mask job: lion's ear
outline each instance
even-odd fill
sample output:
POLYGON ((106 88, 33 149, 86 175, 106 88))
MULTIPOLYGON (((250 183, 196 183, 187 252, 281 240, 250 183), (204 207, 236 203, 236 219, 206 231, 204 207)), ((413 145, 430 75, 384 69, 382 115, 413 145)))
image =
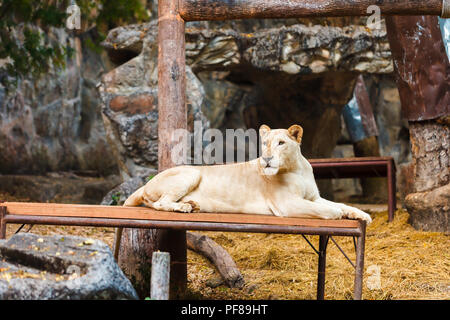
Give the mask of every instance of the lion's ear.
POLYGON ((301 126, 297 125, 292 125, 288 130, 288 132, 292 138, 300 144, 301 144, 302 140, 303 133, 303 129, 301 126))
POLYGON ((263 124, 259 129, 259 133, 261 137, 262 137, 268 133, 271 129, 267 125, 263 124))

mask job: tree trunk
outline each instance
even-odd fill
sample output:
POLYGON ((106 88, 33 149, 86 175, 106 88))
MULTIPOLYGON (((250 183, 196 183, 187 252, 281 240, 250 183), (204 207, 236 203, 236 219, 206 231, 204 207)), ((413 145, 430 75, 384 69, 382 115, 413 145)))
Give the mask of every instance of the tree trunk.
POLYGON ((410 122, 410 134, 412 146, 413 162, 413 178, 414 176, 413 188, 414 192, 405 198, 405 205, 410 215, 410 222, 416 229, 449 232, 450 204, 450 116, 436 121, 435 120, 416 122, 410 122))
POLYGON ((149 296, 150 292, 151 269, 152 253, 158 249, 159 230, 137 229, 125 228, 123 230, 119 252, 118 263, 125 274, 130 280, 136 291, 141 299, 149 296))
POLYGON ((405 0, 376 1, 372 0, 292 0, 288 1, 284 0, 251 0, 229 1, 205 0, 180 0, 182 17, 187 21, 209 20, 252 19, 277 18, 279 19, 294 18, 319 17, 366 16, 370 14, 367 9, 371 5, 377 4, 384 15, 397 14, 401 13, 406 15, 411 14, 440 15, 442 11, 442 0, 436 0, 417 1, 405 0))
MULTIPOLYGON (((180 143, 173 140, 175 130, 180 129, 187 130, 187 116, 185 100, 186 83, 185 74, 185 44, 184 21, 180 17, 178 11, 178 1, 164 0, 159 0, 158 6, 159 22, 158 40, 159 44, 158 67, 158 134, 159 138, 158 149, 158 160, 159 172, 172 167, 178 159, 172 158, 172 151, 175 144, 180 143)), ((123 240, 119 254, 119 264, 132 282, 141 298, 149 296, 150 290, 150 282, 152 253, 157 250, 170 253, 171 260, 170 273, 170 299, 182 298, 186 290, 187 280, 186 249, 186 232, 173 230, 148 230, 124 229, 123 240)))
POLYGON ((412 163, 413 175, 412 188, 414 193, 407 195, 405 199, 405 205, 410 215, 410 222, 415 228, 433 231, 449 231, 449 207, 450 159, 450 120, 449 116, 450 100, 450 64, 445 49, 438 23, 437 16, 412 16, 410 17, 386 17, 388 36, 394 61, 396 78, 402 105, 403 115, 410 121, 410 134, 412 149, 412 163))

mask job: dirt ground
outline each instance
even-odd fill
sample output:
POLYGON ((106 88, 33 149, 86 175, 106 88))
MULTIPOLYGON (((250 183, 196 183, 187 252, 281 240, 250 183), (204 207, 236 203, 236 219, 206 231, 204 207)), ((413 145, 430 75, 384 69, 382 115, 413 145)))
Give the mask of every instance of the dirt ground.
MULTIPOLYGON (((302 237, 297 235, 254 234, 238 233, 204 232, 229 251, 243 274, 246 284, 243 289, 230 289, 223 285, 213 288, 212 285, 219 276, 213 266, 203 257, 190 251, 188 253, 188 297, 196 299, 316 299, 317 256, 302 237)), ((392 224, 387 222, 387 212, 372 213, 374 220, 367 230, 363 299, 450 299, 450 241, 449 234, 416 231, 407 222, 409 213, 399 209, 392 224)), ((352 299, 354 270, 331 240, 328 246, 325 295, 325 299, 352 299)), ((34 226, 30 232, 43 235, 64 234, 76 235, 99 239, 112 246, 114 230, 109 228, 34 226)), ((353 261, 355 256, 352 239, 335 237, 335 239, 353 261)), ((17 229, 19 225, 8 225, 7 236, 11 236, 17 229)), ((318 248, 318 236, 308 236, 309 240, 318 248)), ((27 231, 30 226, 26 226, 22 231, 27 231)))

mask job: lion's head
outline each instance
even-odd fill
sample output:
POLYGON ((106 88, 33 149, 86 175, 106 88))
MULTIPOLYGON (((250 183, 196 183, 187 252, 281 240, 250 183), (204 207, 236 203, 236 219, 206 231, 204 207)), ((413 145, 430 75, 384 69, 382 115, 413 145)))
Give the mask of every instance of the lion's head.
POLYGON ((279 173, 288 172, 295 168, 300 155, 300 146, 302 139, 303 131, 302 127, 298 125, 294 125, 287 129, 276 129, 272 130, 266 125, 262 125, 259 130, 259 133, 261 137, 262 147, 262 155, 259 159, 259 165, 261 166, 262 170, 265 175, 274 175, 279 173))

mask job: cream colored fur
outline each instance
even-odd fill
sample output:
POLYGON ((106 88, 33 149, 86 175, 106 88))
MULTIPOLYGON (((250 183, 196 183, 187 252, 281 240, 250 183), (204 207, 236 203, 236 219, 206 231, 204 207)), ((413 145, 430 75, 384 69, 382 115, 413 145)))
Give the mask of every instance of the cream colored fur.
POLYGON ((248 162, 225 165, 205 166, 179 166, 161 172, 127 199, 124 206, 137 206, 143 204, 157 210, 183 212, 187 213, 196 211, 205 212, 273 215, 283 217, 297 217, 331 219, 339 219, 343 218, 360 219, 370 223, 372 218, 366 213, 356 208, 344 204, 332 202, 321 198, 314 178, 312 167, 309 162, 302 156, 300 148, 303 130, 299 125, 291 126, 288 130, 282 129, 272 130, 264 124, 260 129, 260 134, 262 141, 262 157, 248 162))

